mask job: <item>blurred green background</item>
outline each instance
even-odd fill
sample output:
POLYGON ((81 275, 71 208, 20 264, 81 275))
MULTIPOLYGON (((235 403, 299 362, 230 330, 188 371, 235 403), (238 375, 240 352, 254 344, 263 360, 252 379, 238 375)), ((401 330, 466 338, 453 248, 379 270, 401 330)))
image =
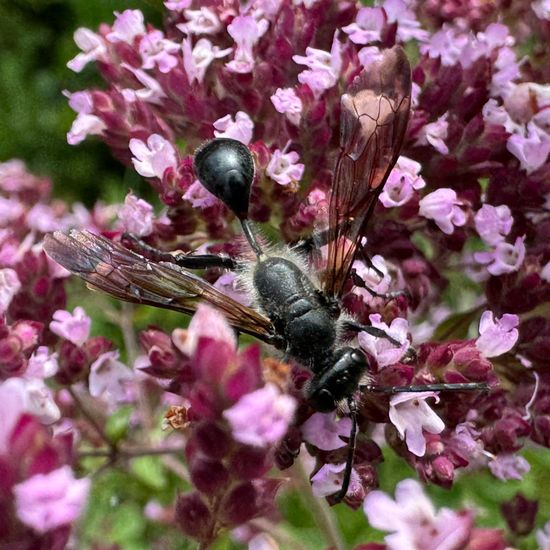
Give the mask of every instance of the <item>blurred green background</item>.
POLYGON ((61 92, 65 90, 73 91, 101 86, 102 82, 93 64, 89 64, 79 75, 66 68, 66 62, 80 52, 72 39, 74 31, 83 26, 95 30, 101 22, 113 22, 113 11, 122 11, 129 7, 141 9, 150 23, 161 25, 163 1, 122 0, 0 0, 0 163, 15 157, 25 161, 32 172, 48 176, 54 181, 54 194, 70 200, 77 199, 91 205, 98 198, 112 196, 113 188, 121 187, 125 170, 111 155, 107 147, 97 139, 89 139, 76 146, 67 145, 66 135, 75 116, 61 92))

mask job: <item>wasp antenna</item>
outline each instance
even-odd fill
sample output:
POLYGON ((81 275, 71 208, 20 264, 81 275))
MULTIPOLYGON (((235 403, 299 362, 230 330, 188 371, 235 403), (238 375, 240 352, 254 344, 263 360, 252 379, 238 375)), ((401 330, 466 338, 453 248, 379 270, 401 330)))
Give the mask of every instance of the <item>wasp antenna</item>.
POLYGON ((458 392, 463 391, 480 391, 485 392, 489 390, 490 388, 488 384, 484 382, 473 382, 469 383, 443 383, 419 385, 399 386, 377 386, 371 385, 361 386, 363 390, 368 392, 389 394, 406 393, 417 393, 429 391, 454 391, 458 392))

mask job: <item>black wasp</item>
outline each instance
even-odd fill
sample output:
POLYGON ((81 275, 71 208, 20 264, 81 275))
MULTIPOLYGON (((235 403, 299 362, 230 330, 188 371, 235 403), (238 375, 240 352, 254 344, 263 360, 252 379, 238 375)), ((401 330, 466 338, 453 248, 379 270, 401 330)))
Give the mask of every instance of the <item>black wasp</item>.
MULTIPOLYGON (((384 52, 378 61, 357 76, 341 99, 340 152, 336 165, 329 207, 329 227, 322 239, 328 244, 327 270, 320 274, 318 283, 308 274, 303 253, 297 252, 300 246, 267 251, 262 249, 247 218, 250 190, 254 177, 254 161, 246 145, 231 139, 215 139, 202 146, 195 154, 194 169, 201 183, 231 209, 240 221, 245 236, 256 257, 254 262, 217 255, 171 254, 152 249, 142 242, 142 255, 108 239, 83 231, 57 232, 45 238, 45 251, 57 262, 95 287, 123 300, 192 313, 201 301, 208 302, 223 312, 228 322, 240 331, 250 334, 276 347, 311 370, 313 374, 305 395, 315 410, 326 413, 346 404, 352 422, 347 461, 342 488, 334 497, 337 502, 346 496, 352 469, 357 423, 357 407, 354 395, 367 373, 367 360, 358 348, 345 345, 340 336, 364 331, 400 345, 382 330, 358 324, 348 315, 342 314, 339 302, 356 256, 361 251, 361 242, 380 193, 399 155, 409 118, 411 95, 411 69, 403 50, 398 46, 384 52), (189 271, 213 266, 234 269, 249 281, 254 300, 254 308, 242 305, 189 271)), ((364 385, 361 390, 391 393, 407 391, 483 389, 483 384, 467 383, 380 388, 364 385)))

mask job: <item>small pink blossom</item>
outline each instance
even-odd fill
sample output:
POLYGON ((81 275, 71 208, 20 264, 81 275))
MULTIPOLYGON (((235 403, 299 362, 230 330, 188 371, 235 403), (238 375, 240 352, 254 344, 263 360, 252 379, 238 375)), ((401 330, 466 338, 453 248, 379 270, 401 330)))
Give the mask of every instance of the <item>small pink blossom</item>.
MULTIPOLYGON (((544 20, 550 20, 550 0, 536 0, 531 3, 531 8, 539 19, 544 20)), ((550 541, 549 543, 549 549, 550 547, 550 541)), ((549 531, 550 534, 550 528, 549 531)))
POLYGON ((83 141, 89 135, 101 135, 106 127, 103 121, 95 115, 91 114, 93 109, 93 104, 90 92, 76 92, 72 94, 68 93, 64 94, 69 98, 69 105, 74 111, 78 113, 77 117, 73 122, 70 130, 67 134, 67 142, 71 145, 75 145, 83 141))
MULTIPOLYGON (((550 521, 547 521, 542 529, 538 529, 535 533, 535 535, 539 550, 550 550, 550 521)), ((547 19, 550 19, 550 1, 547 3, 549 4, 547 9, 548 11, 547 19)))
POLYGON ((296 401, 288 395, 281 394, 275 385, 268 383, 262 388, 241 397, 237 403, 224 411, 223 415, 230 424, 234 438, 239 442, 259 447, 265 447, 279 441, 285 434, 289 425, 293 418, 296 407, 296 401))
POLYGON ((432 35, 428 42, 420 46, 421 53, 428 56, 433 59, 440 58, 442 66, 454 66, 460 61, 465 47, 468 42, 468 37, 455 28, 444 25, 442 28, 432 35))
POLYGON ((67 229, 71 222, 70 217, 64 218, 60 218, 55 208, 47 204, 39 203, 32 207, 27 214, 26 219, 27 225, 32 229, 42 233, 46 233, 58 230, 67 229))
POLYGON ((314 413, 301 427, 302 435, 304 440, 322 450, 328 451, 343 447, 348 444, 343 441, 341 437, 349 438, 351 427, 351 419, 347 417, 338 419, 335 411, 330 413, 314 413))
POLYGON ((525 474, 530 471, 530 465, 528 461, 521 456, 514 454, 500 454, 490 460, 488 465, 489 469, 494 476, 503 481, 514 480, 522 480, 525 474))
POLYGON ((304 71, 298 75, 298 80, 303 84, 307 84, 310 88, 316 97, 320 97, 323 92, 335 85, 339 78, 342 67, 342 46, 338 39, 338 30, 334 35, 332 46, 330 52, 310 47, 306 47, 306 56, 294 55, 292 58, 295 63, 308 66, 309 70, 304 71))
POLYGON ((239 284, 239 280, 234 272, 225 272, 218 278, 214 284, 214 287, 238 302, 248 306, 251 304, 251 297, 243 290, 239 284))
POLYGON ((89 387, 90 395, 94 397, 98 397, 105 393, 111 398, 117 401, 123 399, 126 394, 125 384, 134 378, 132 370, 118 360, 119 356, 119 351, 110 351, 102 354, 93 362, 90 368, 89 381, 89 387))
POLYGON ((410 7, 410 3, 403 0, 385 0, 382 6, 387 16, 387 24, 397 23, 397 30, 396 37, 399 42, 406 42, 412 39, 422 42, 428 39, 429 35, 428 31, 422 29, 419 21, 418 21, 414 12, 410 7))
POLYGON ((13 298, 19 291, 21 287, 21 284, 17 275, 16 271, 10 268, 0 269, 0 313, 4 314, 7 310, 13 298))
POLYGON ((382 52, 378 47, 374 46, 367 46, 358 51, 358 58, 361 64, 364 68, 368 68, 372 64, 377 62, 381 60, 382 56, 382 52))
POLYGON ((71 468, 67 465, 45 474, 37 474, 14 486, 13 490, 17 515, 22 522, 39 533, 44 533, 70 523, 78 518, 85 506, 91 481, 87 478, 75 479, 71 468))
POLYGON ((194 208, 208 208, 218 203, 218 199, 201 184, 199 180, 195 180, 183 195, 183 199, 189 201, 194 208))
POLYGON ((18 378, 11 378, 0 383, 0 416, 3 420, 0 423, 0 456, 7 454, 9 450, 8 445, 13 430, 20 417, 25 411, 25 400, 23 390, 18 378))
POLYGON ((278 88, 273 96, 271 96, 271 101, 277 111, 278 112, 286 115, 287 119, 294 125, 299 126, 303 107, 301 99, 297 95, 293 88, 278 88))
POLYGON ((370 325, 384 331, 396 340, 402 344, 398 347, 385 338, 380 338, 364 332, 360 332, 358 336, 359 343, 362 348, 375 358, 380 368, 397 363, 403 356, 411 344, 408 339, 408 320, 398 317, 394 318, 389 326, 381 320, 381 314, 371 314, 369 317, 370 325))
POLYGON ((514 314, 504 314, 502 317, 494 319, 492 311, 484 311, 481 317, 479 327, 480 335, 476 341, 476 348, 487 358, 496 357, 511 350, 517 342, 519 335, 517 328, 519 324, 519 317, 514 314))
POLYGON ((180 45, 170 40, 164 38, 164 34, 161 31, 155 30, 146 34, 141 40, 139 46, 139 51, 142 57, 142 69, 153 69, 156 65, 161 73, 168 73, 178 65, 178 56, 173 54, 180 52, 180 45))
POLYGON ((417 162, 404 156, 400 156, 388 179, 380 196, 380 201, 386 208, 397 207, 404 205, 413 197, 414 191, 425 187, 426 183, 419 173, 421 169, 421 165, 417 162))
POLYGON ((0 197, 0 227, 5 227, 22 216, 24 212, 24 208, 22 203, 18 200, 14 198, 10 198, 0 197))
POLYGON ((515 133, 508 138, 507 145, 508 151, 514 155, 520 162, 521 167, 528 173, 533 172, 542 166, 546 161, 550 152, 550 136, 531 121, 527 126, 527 136, 524 136, 519 133, 515 133))
POLYGON ((440 153, 445 156, 450 151, 444 141, 447 137, 448 131, 447 113, 436 121, 425 125, 419 132, 416 142, 417 145, 427 145, 429 144, 440 153))
POLYGON ((72 314, 64 310, 57 310, 53 315, 53 319, 49 326, 50 330, 55 334, 70 341, 77 346, 81 346, 89 338, 91 325, 91 319, 86 314, 83 308, 76 306, 72 314))
POLYGON ((356 44, 364 44, 381 40, 381 33, 385 25, 385 14, 382 8, 371 8, 365 7, 359 9, 354 23, 342 28, 343 32, 349 35, 349 39, 356 44))
POLYGON ((510 231, 514 221, 509 208, 507 205, 494 206, 489 204, 484 204, 480 210, 474 216, 476 230, 487 245, 494 245, 503 241, 510 231))
MULTIPOLYGON (((42 379, 36 378, 20 378, 12 377, 3 382, 1 386, 0 396, 8 392, 15 397, 9 399, 10 406, 14 406, 18 414, 27 413, 36 417, 41 423, 49 425, 56 422, 60 419, 61 415, 60 411, 55 401, 51 390, 47 387, 42 379)), ((10 415, 7 422, 12 430, 17 419, 10 415)), ((3 423, 5 418, 3 413, 2 417, 3 423)))
POLYGON ((515 51, 511 48, 507 47, 502 47, 499 51, 497 58, 494 64, 494 70, 490 87, 491 95, 505 97, 514 87, 513 81, 521 77, 521 72, 515 51))
POLYGON ((199 84, 203 82, 207 69, 214 59, 223 58, 231 52, 233 48, 221 49, 217 46, 213 45, 211 41, 205 38, 200 38, 192 49, 191 37, 187 37, 182 43, 183 53, 183 62, 185 70, 190 82, 197 81, 199 84))
MULTIPOLYGON (((318 498, 322 498, 333 494, 339 491, 342 487, 345 467, 345 463, 339 464, 326 463, 311 477, 312 491, 313 495, 318 498)), ((352 468, 351 476, 348 490, 346 494, 355 494, 361 492, 361 485, 359 477, 355 469, 352 468)))
POLYGON ((376 490, 369 493, 364 502, 364 511, 371 526, 377 529, 391 532, 385 538, 385 543, 390 550, 405 550, 421 548, 425 550, 454 550, 460 548, 465 548, 470 536, 473 520, 472 514, 457 512, 444 508, 437 512, 417 481, 412 479, 407 479, 398 483, 395 490, 395 501, 382 491, 376 490))
POLYGON ((499 105, 496 99, 490 98, 483 107, 482 112, 484 122, 496 125, 502 125, 508 133, 516 133, 522 131, 522 126, 513 120, 505 107, 501 105, 499 105))
POLYGON ((48 346, 39 346, 30 358, 25 373, 25 378, 48 378, 55 375, 58 369, 57 352, 50 353, 48 346))
POLYGON ((466 216, 461 207, 462 203, 458 198, 454 190, 447 188, 441 188, 427 195, 419 201, 419 214, 425 218, 432 219, 445 234, 452 234, 455 226, 459 227, 465 225, 466 221, 466 216))
POLYGON ((78 28, 74 34, 74 40, 76 44, 82 51, 67 63, 68 68, 77 73, 81 72, 88 63, 102 58, 106 55, 107 51, 103 38, 99 35, 86 28, 78 28))
MULTIPOLYGON (((353 268, 357 276, 360 277, 368 288, 378 293, 384 293, 388 292, 392 280, 386 263, 383 257, 379 255, 375 255, 371 258, 371 262, 374 267, 368 267, 366 264, 359 260, 354 261, 353 268), (378 273, 381 272, 382 276, 378 273)), ((361 296, 366 303, 371 304, 377 299, 366 289, 356 286, 353 290, 354 293, 361 296)))
POLYGON ((254 124, 248 114, 242 111, 238 111, 234 118, 229 114, 217 120, 213 123, 214 129, 215 127, 214 135, 219 138, 229 138, 238 140, 247 145, 249 144, 252 139, 254 124))
POLYGON ((300 158, 298 153, 294 151, 291 151, 285 154, 286 146, 284 152, 278 149, 273 152, 270 160, 266 168, 266 172, 268 176, 279 184, 284 186, 293 182, 297 182, 301 179, 305 169, 304 164, 298 162, 299 158, 300 158))
POLYGON ((112 26, 112 31, 106 35, 107 40, 113 43, 120 42, 125 42, 132 45, 136 37, 142 35, 146 32, 143 13, 139 10, 135 10, 127 9, 121 13, 115 12, 116 19, 112 26))
POLYGON ((123 226, 124 230, 139 237, 143 237, 151 234, 153 230, 153 225, 154 213, 153 208, 149 203, 142 199, 140 199, 130 192, 125 197, 124 205, 120 207, 118 214, 118 218, 123 226))
POLYGON ((133 155, 132 161, 137 172, 144 177, 155 177, 161 179, 168 168, 177 168, 177 156, 175 148, 169 140, 158 134, 151 134, 147 140, 147 144, 140 140, 135 138, 130 139, 129 148, 133 155))
POLYGON ((517 237, 515 243, 499 242, 492 251, 474 252, 474 259, 479 263, 483 265, 487 265, 487 270, 491 275, 498 276, 507 273, 511 273, 519 270, 524 260, 526 251, 524 242, 525 237, 517 237))
POLYGON ((175 329, 172 335, 172 340, 175 346, 183 353, 188 356, 192 356, 195 352, 199 339, 204 337, 213 339, 228 343, 232 349, 236 349, 237 343, 233 329, 229 326, 224 316, 211 306, 204 304, 199 304, 196 312, 193 316, 190 322, 187 330, 175 329))
POLYGON ((124 88, 120 91, 125 100, 131 103, 139 100, 154 104, 160 104, 167 97, 163 89, 157 80, 149 75, 141 69, 135 68, 125 63, 121 63, 120 66, 130 72, 144 87, 139 89, 129 88, 124 88))
POLYGON ((173 11, 182 11, 187 8, 192 4, 192 0, 169 0, 164 2, 165 7, 170 10, 173 11))
POLYGON ((421 392, 419 393, 403 393, 391 397, 390 402, 389 419, 396 428, 401 438, 405 440, 408 450, 416 456, 424 456, 426 449, 426 442, 423 434, 423 430, 436 435, 445 429, 445 425, 443 421, 429 406, 426 402, 426 399, 433 397, 438 403, 439 399, 436 393, 430 392, 421 392))
POLYGON ((187 9, 183 12, 188 22, 176 25, 178 29, 182 31, 185 34, 193 35, 208 34, 217 34, 222 28, 222 24, 218 16, 215 11, 207 7, 202 7, 198 10, 187 9))
POLYGON ((550 283, 550 261, 548 261, 542 268, 540 273, 540 277, 548 283, 550 283))
POLYGON ((225 65, 229 71, 243 74, 251 72, 254 68, 255 58, 252 50, 269 26, 269 22, 265 19, 260 19, 258 22, 253 16, 239 15, 228 25, 227 30, 230 35, 236 43, 236 47, 234 59, 225 65))

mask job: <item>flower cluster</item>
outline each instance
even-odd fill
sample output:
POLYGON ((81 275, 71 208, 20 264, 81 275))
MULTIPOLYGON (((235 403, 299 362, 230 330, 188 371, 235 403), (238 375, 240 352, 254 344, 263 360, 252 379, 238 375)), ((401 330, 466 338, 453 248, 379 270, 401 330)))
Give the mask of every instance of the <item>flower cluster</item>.
MULTIPOLYGON (((550 380, 547 367, 550 344, 550 125, 549 52, 541 47, 517 48, 529 35, 542 42, 550 27, 547 2, 479 2, 384 0, 371 7, 331 0, 165 1, 167 13, 162 30, 145 23, 143 13, 128 8, 94 31, 82 28, 74 33, 79 52, 67 65, 77 73, 93 62, 106 82, 103 88, 65 93, 76 116, 66 140, 74 146, 90 136, 104 141, 118 159, 147 180, 164 205, 160 211, 130 192, 122 205, 85 207, 51 199, 49 181, 30 175, 19 160, 0 164, 0 412, 5 420, 0 431, 0 462, 3 487, 0 518, 0 542, 62 548, 70 535, 70 525, 84 509, 90 481, 75 474, 86 456, 102 456, 112 463, 145 454, 173 453, 185 459, 182 486, 173 506, 148 503, 146 515, 175 525, 206 548, 226 529, 253 547, 275 547, 267 528, 278 520, 274 498, 284 481, 269 473, 272 466, 288 469, 298 460, 307 466, 314 495, 332 503, 343 479, 352 422, 344 412, 318 413, 303 396, 312 372, 290 359, 262 358, 259 344, 239 350, 236 336, 217 311, 200 304, 187 330, 150 328, 137 335, 127 310, 109 313, 122 331, 126 347, 120 350, 107 337, 91 335, 92 320, 81 306, 67 311, 67 273, 45 255, 40 244, 45 233, 76 227, 123 241, 127 232, 166 252, 240 255, 244 245, 233 213, 199 183, 193 171, 192 152, 208 138, 231 137, 250 147, 256 167, 248 217, 277 231, 284 242, 295 243, 327 228, 332 172, 338 152, 340 97, 355 76, 396 43, 404 46, 413 62, 412 112, 401 154, 376 205, 365 238, 370 261, 358 255, 341 305, 349 316, 391 336, 392 341, 362 332, 352 344, 362 349, 369 363, 368 391, 357 391, 359 433, 346 503, 355 510, 362 507, 371 526, 392 533, 385 538, 386 547, 504 548, 506 532, 476 528, 474 510, 436 510, 413 479, 398 483, 395 502, 376 488, 385 444, 412 466, 420 479, 449 489, 460 469, 488 469, 496 480, 522 479, 531 466, 520 452, 527 443, 550 447, 550 380), (371 388, 466 382, 486 383, 488 392, 421 392, 392 395, 371 388), (107 433, 108 417, 126 404, 137 405, 122 442, 107 433), (172 428, 170 448, 148 432, 170 406, 164 423, 172 428)), ((526 537, 536 526, 536 503, 519 494, 501 508, 511 534, 526 537)), ((202 273, 205 280, 241 303, 254 306, 253 297, 233 273, 211 268, 202 273)), ((542 546, 550 540, 548 526, 536 532, 542 546)), ((313 273, 323 250, 309 265, 313 273)))

